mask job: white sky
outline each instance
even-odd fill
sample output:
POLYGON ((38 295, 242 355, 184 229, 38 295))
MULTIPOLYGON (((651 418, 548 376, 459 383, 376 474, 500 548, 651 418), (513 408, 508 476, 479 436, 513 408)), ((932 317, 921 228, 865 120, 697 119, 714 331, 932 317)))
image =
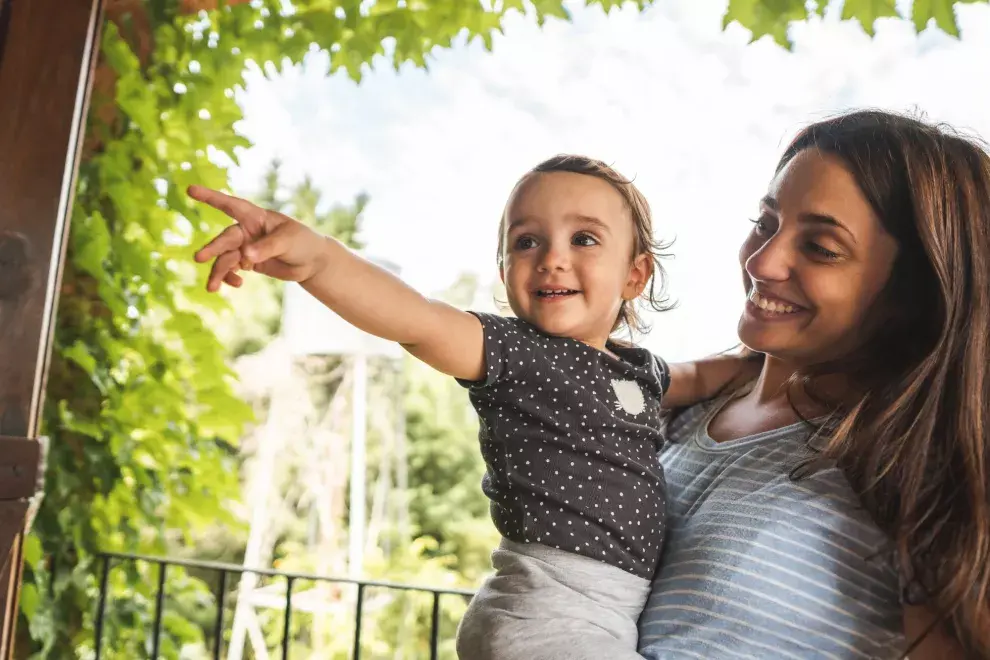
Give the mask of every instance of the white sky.
POLYGON ((542 159, 559 152, 580 152, 608 161, 635 179, 653 206, 658 237, 675 238, 676 260, 667 262, 671 291, 680 304, 677 310, 653 318, 654 330, 643 343, 672 360, 687 359, 731 347, 743 300, 737 253, 784 144, 802 125, 845 108, 866 106, 923 111, 929 116, 990 138, 990 8, 983 4, 957 7, 963 38, 956 41, 934 28, 916 36, 907 21, 883 20, 872 42, 857 24, 826 21, 792 26, 796 47, 791 54, 767 40, 747 46, 749 33, 736 25, 723 32, 720 27, 726 0, 658 0, 657 6, 641 14, 632 7, 611 14, 575 7, 573 24, 554 21, 540 30, 534 22, 513 16, 490 54, 478 43, 436 53, 428 73, 408 66, 398 73, 383 65, 358 86, 342 75, 326 78, 326 57, 316 53, 303 65, 272 81, 253 73, 241 99, 246 115, 241 129, 255 144, 232 175, 235 190, 253 192, 271 157, 280 156, 288 183, 310 174, 331 202, 347 202, 363 190, 371 196, 363 237, 371 253, 400 264, 405 279, 425 293, 445 288, 462 272, 477 272, 485 282, 497 278, 494 259, 497 222, 509 190, 520 175, 542 159))

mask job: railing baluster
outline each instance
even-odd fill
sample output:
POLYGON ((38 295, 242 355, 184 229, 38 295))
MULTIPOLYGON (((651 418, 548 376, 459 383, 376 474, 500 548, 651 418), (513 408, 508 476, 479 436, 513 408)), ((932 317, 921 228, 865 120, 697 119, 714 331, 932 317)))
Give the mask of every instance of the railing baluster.
POLYGON ((441 617, 440 598, 445 595, 472 597, 472 592, 460 589, 433 589, 428 587, 371 580, 335 577, 302 573, 287 573, 273 569, 253 568, 220 562, 191 560, 122 553, 106 552, 97 554, 101 566, 100 589, 94 625, 95 660, 101 660, 106 628, 106 612, 109 595, 109 575, 115 562, 145 562, 158 566, 157 585, 151 641, 151 658, 159 660, 165 603, 167 570, 172 566, 215 571, 219 573, 216 595, 216 614, 213 626, 213 660, 220 660, 224 650, 224 619, 229 575, 246 572, 286 579, 285 605, 282 643, 282 660, 287 660, 292 640, 291 628, 293 591, 296 580, 303 580, 334 584, 349 584, 357 587, 352 660, 360 660, 365 596, 366 589, 371 587, 419 593, 429 593, 433 595, 430 638, 430 660, 438 660, 441 617))
POLYGON ((100 582, 100 589, 96 617, 94 634, 95 656, 95 660, 100 660, 102 645, 102 640, 108 584, 108 580, 110 568, 110 557, 105 555, 101 560, 102 572, 100 582))
POLYGON ((363 610, 363 605, 365 584, 358 583, 356 606, 356 614, 354 639, 353 660, 360 660, 361 648, 360 649, 361 639, 361 634, 363 610))
POLYGON ((223 630, 224 608, 226 592, 227 571, 222 569, 219 572, 219 582, 216 597, 216 604, 217 610, 214 625, 214 651, 213 656, 214 660, 220 660, 223 646, 223 630))
POLYGON ((161 629, 161 625, 163 614, 165 587, 165 583, 167 564, 162 561, 159 564, 158 585, 156 597, 155 613, 152 634, 152 651, 151 656, 152 660, 157 660, 159 656, 161 629))
POLYGON ((292 576, 287 576, 284 622, 282 645, 282 660, 288 660, 289 646, 291 638, 290 624, 291 620, 291 601, 294 579, 292 576))
POLYGON ((438 660, 438 655, 439 628, 440 620, 440 598, 441 594, 438 592, 433 592, 433 602, 431 623, 430 656, 431 660, 438 660))

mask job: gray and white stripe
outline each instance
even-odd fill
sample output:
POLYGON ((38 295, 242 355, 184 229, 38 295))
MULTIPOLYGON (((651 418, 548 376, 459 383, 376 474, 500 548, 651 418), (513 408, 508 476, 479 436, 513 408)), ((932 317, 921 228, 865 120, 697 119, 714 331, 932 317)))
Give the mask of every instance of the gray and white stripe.
POLYGON ((838 660, 900 657, 904 646, 897 573, 885 558, 887 539, 866 514, 839 469, 827 465, 798 481, 791 479, 792 468, 808 455, 808 426, 796 425, 733 441, 716 444, 705 431, 715 407, 695 406, 678 417, 670 428, 670 442, 660 454, 668 484, 668 534, 661 565, 640 624, 640 652, 650 660, 689 658, 817 658, 838 660))

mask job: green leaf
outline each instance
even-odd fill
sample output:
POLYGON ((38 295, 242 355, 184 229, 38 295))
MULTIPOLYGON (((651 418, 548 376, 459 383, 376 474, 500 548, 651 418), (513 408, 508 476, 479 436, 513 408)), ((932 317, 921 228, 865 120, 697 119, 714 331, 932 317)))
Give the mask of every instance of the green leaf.
POLYGON ((793 21, 807 20, 808 10, 804 0, 730 0, 727 11, 723 18, 723 29, 735 21, 752 31, 751 41, 755 41, 766 35, 771 36, 776 43, 789 50, 793 47, 787 35, 789 24, 793 21))
POLYGON ((88 347, 81 341, 77 341, 62 351, 62 357, 71 361, 83 369, 88 375, 94 375, 97 368, 96 360, 90 352, 88 347))
POLYGON ((103 32, 102 54, 107 64, 117 71, 123 71, 134 70, 138 68, 137 58, 121 37, 116 25, 109 21, 103 32))
POLYGON ((958 38, 959 32, 954 10, 954 0, 915 0, 912 9, 912 17, 916 30, 920 32, 926 28, 930 20, 934 18, 937 26, 950 35, 958 38))
POLYGON ((99 279, 105 272, 105 262, 110 250, 111 237, 104 218, 99 211, 95 211, 87 216, 76 218, 74 222, 84 224, 84 231, 78 231, 73 235, 78 238, 75 245, 76 255, 76 263, 80 269, 99 279))
POLYGON ((570 14, 561 0, 531 0, 533 6, 541 20, 543 16, 548 16, 566 20, 570 20, 570 14))
POLYGON ((35 616, 40 600, 36 586, 30 583, 27 583, 22 586, 20 598, 20 610, 29 621, 35 616))
POLYGON ((866 33, 872 37, 875 33, 874 23, 878 18, 891 17, 898 17, 895 0, 845 0, 842 15, 842 20, 857 20, 861 25, 866 33))
POLYGON ((24 560, 34 571, 38 568, 43 556, 43 551, 40 539, 35 534, 29 534, 24 538, 23 551, 24 560))

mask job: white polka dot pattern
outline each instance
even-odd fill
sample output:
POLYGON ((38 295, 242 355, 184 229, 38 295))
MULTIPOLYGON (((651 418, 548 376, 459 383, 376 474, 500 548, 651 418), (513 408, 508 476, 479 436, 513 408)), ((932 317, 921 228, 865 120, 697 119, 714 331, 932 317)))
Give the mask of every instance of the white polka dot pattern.
POLYGON ((644 349, 609 343, 608 347, 620 360, 576 340, 546 335, 520 319, 477 313, 485 331, 486 379, 473 383, 462 381, 480 418, 480 445, 487 469, 482 486, 490 501, 493 520, 501 535, 518 543, 539 543, 603 561, 644 578, 654 577, 665 533, 666 501, 664 475, 656 454, 662 445, 660 401, 669 379, 665 363, 644 349), (639 388, 639 398, 629 388, 639 388))

